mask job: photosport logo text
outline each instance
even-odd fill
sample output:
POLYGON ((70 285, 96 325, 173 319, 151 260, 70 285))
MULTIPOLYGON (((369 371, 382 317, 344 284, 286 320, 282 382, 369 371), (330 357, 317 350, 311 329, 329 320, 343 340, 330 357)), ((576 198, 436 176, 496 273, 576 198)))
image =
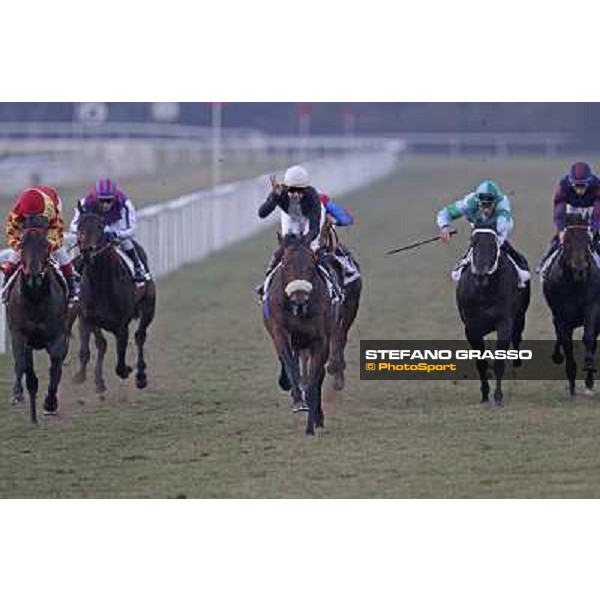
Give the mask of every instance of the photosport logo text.
POLYGON ((360 376, 362 380, 442 380, 479 379, 476 362, 484 361, 491 370, 496 361, 505 361, 505 379, 541 380, 558 380, 564 378, 564 370, 553 363, 551 359, 555 340, 539 340, 523 342, 519 348, 499 346, 495 340, 488 341, 483 349, 474 349, 465 340, 360 340, 360 376))

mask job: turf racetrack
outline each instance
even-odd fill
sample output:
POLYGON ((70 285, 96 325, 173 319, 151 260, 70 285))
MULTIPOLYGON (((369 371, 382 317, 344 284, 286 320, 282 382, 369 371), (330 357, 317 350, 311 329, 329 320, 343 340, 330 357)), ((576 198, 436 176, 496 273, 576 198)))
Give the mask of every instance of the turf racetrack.
MULTIPOLYGON (((70 384, 77 345, 73 343, 61 393, 61 415, 43 419, 37 428, 29 425, 26 407, 10 407, 11 359, 0 358, 0 497, 26 497, 567 497, 600 495, 600 397, 578 396, 574 403, 565 402, 563 382, 506 382, 504 409, 479 406, 479 382, 360 382, 357 374, 359 338, 455 338, 462 335, 448 272, 467 240, 467 226, 463 224, 449 249, 435 243, 402 255, 386 257, 384 250, 432 235, 436 208, 472 188, 483 177, 495 177, 512 197, 517 224, 512 240, 534 265, 552 234, 551 199, 554 184, 572 158, 558 159, 470 159, 410 158, 390 178, 343 200, 357 215, 357 227, 341 235, 357 252, 365 274, 363 301, 348 348, 347 390, 325 393, 326 434, 309 440, 303 434, 305 417, 289 413, 287 395, 277 389, 278 365, 252 290, 261 276, 274 241, 273 231, 235 246, 197 265, 190 266, 159 282, 158 318, 149 333, 149 389, 140 393, 131 381, 117 382, 114 375, 114 351, 106 359, 108 394, 103 402, 94 397, 91 382, 82 389, 70 384)), ((536 279, 525 334, 530 339, 552 337, 551 321, 536 279)))

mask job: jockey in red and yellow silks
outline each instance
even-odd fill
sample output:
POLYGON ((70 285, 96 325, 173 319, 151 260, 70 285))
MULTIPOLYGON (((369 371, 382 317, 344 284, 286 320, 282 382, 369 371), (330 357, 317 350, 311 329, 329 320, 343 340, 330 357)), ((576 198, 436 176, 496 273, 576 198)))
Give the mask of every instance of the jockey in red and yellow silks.
POLYGON ((62 203, 58 194, 55 189, 45 186, 38 186, 24 190, 16 199, 6 219, 6 239, 11 251, 7 260, 2 266, 5 276, 5 281, 9 279, 19 266, 21 260, 20 245, 24 222, 30 217, 44 217, 48 225, 47 236, 50 253, 58 264, 68 284, 69 302, 77 301, 77 288, 72 264, 67 252, 63 246, 64 238, 64 224, 61 213, 62 203))

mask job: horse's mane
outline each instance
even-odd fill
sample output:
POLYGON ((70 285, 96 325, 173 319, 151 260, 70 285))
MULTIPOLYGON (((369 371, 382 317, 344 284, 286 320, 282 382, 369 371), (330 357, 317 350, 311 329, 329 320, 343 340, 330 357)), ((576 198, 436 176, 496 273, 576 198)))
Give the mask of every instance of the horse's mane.
POLYGON ((305 242, 304 237, 296 234, 286 234, 282 239, 282 246, 287 247, 293 247, 308 246, 305 242))

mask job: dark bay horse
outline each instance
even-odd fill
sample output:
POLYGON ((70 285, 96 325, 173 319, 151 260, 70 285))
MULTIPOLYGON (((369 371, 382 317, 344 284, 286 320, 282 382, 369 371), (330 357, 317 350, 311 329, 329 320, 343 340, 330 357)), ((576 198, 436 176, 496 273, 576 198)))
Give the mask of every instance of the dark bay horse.
MULTIPOLYGON (((331 339, 331 353, 327 371, 334 379, 333 383, 334 389, 338 391, 344 389, 345 379, 344 375, 346 366, 344 351, 347 343, 348 333, 356 318, 359 308, 362 289, 362 275, 344 285, 345 272, 343 266, 338 272, 340 284, 344 291, 344 299, 338 309, 337 319, 335 321, 331 339)), ((351 253, 339 240, 334 226, 328 221, 322 231, 322 244, 330 253, 339 257, 343 260, 352 262, 356 270, 360 273, 360 266, 351 253)))
POLYGON ((30 416, 33 423, 37 422, 36 399, 38 388, 38 379, 34 370, 33 350, 45 349, 50 357, 49 384, 44 403, 44 414, 55 415, 58 410, 58 389, 62 374, 62 367, 68 351, 67 319, 68 309, 66 289, 54 267, 49 264, 49 248, 46 226, 25 228, 21 239, 21 252, 22 260, 10 290, 7 305, 7 317, 12 339, 12 347, 14 359, 15 380, 13 392, 13 403, 23 403, 22 377, 25 375, 30 404, 30 416))
POLYGON ((325 368, 329 355, 333 319, 329 294, 326 285, 318 271, 317 260, 309 245, 308 237, 288 235, 284 239, 279 238, 283 257, 280 265, 274 273, 268 289, 268 296, 263 305, 264 324, 272 339, 281 365, 279 384, 284 391, 291 391, 293 402, 292 411, 308 411, 306 435, 314 435, 315 429, 324 427, 324 416, 321 403, 321 391, 325 373, 325 368))
POLYGON ((556 257, 544 275, 543 288, 544 296, 552 313, 556 336, 556 342, 552 359, 557 364, 561 364, 564 352, 569 398, 575 397, 575 383, 577 372, 577 365, 574 357, 572 336, 575 328, 583 327, 583 340, 585 348, 584 369, 586 373, 585 386, 587 392, 591 394, 594 384, 594 362, 598 335, 600 331, 600 271, 592 255, 591 246, 592 242, 588 224, 578 217, 568 218, 561 246, 556 257))
MULTIPOLYGON (((113 244, 106 240, 104 234, 104 221, 101 215, 90 212, 81 215, 78 228, 78 243, 80 254, 78 265, 82 275, 81 284, 79 323, 80 343, 80 369, 74 377, 75 383, 83 383, 86 378, 86 370, 90 357, 89 340, 93 332, 97 350, 95 381, 96 392, 102 394, 106 389, 103 377, 103 365, 107 344, 102 329, 115 334, 117 349, 116 374, 123 379, 127 379, 132 370, 126 363, 126 353, 129 337, 129 324, 134 319, 139 319, 139 325, 134 337, 138 351, 137 357, 136 386, 141 389, 147 386, 146 365, 143 351, 148 327, 154 318, 156 301, 155 281, 147 281, 141 288, 136 285, 113 244)), ((138 244, 137 251, 147 269, 147 258, 142 248, 138 244)))
MULTIPOLYGON (((525 324, 525 318, 530 299, 530 286, 528 281, 525 288, 518 288, 518 275, 505 252, 501 250, 496 232, 493 228, 476 225, 472 231, 469 263, 464 267, 457 288, 456 296, 459 313, 464 324, 466 338, 473 349, 482 351, 486 348, 484 337, 495 331, 497 335, 496 349, 506 350, 512 342, 514 349, 519 349, 525 324)), ((502 381, 505 369, 505 360, 495 360, 493 368, 496 380, 494 395, 495 404, 501 406, 503 402, 502 381)), ((487 374, 488 366, 486 359, 475 361, 481 382, 481 402, 488 402, 490 387, 487 374)))

